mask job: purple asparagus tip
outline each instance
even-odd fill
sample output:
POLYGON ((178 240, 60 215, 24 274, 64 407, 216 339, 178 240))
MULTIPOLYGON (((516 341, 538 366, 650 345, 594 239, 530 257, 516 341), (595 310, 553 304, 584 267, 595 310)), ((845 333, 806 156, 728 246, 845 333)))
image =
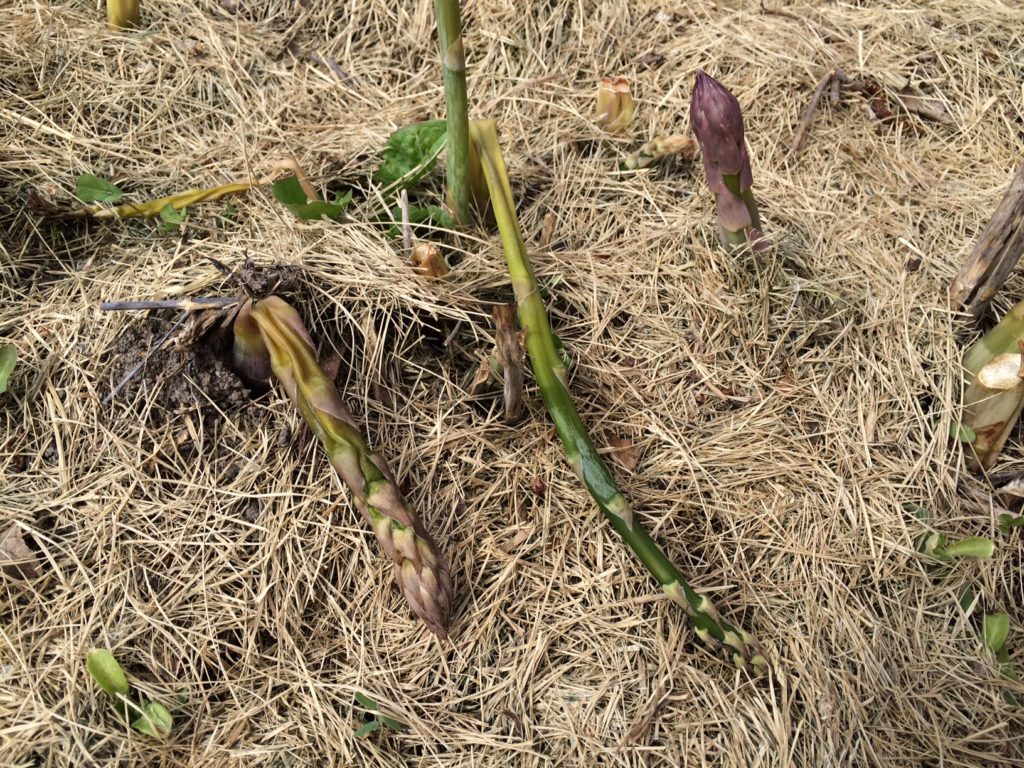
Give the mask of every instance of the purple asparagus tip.
POLYGON ((755 238, 760 226, 756 205, 749 190, 752 185, 752 171, 745 142, 742 110, 737 99, 726 87, 702 70, 698 70, 690 106, 690 123, 700 148, 709 188, 717 196, 720 232, 724 242, 733 245, 755 238))

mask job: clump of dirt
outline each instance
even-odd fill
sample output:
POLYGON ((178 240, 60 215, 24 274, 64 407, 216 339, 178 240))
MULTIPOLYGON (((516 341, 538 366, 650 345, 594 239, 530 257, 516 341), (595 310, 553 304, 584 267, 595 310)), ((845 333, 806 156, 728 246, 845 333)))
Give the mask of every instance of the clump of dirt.
POLYGON ((140 322, 127 326, 110 350, 110 391, 114 390, 140 362, 143 366, 127 381, 115 397, 130 402, 142 395, 149 394, 157 406, 172 413, 213 407, 220 411, 228 411, 239 407, 250 399, 249 389, 224 362, 230 337, 215 330, 205 337, 197 338, 197 328, 215 319, 203 313, 192 316, 178 328, 173 328, 176 321, 153 315, 140 322))
POLYGON ((274 264, 264 265, 256 263, 251 257, 247 257, 235 271, 234 276, 238 283, 248 289, 256 300, 261 299, 273 294, 287 298, 287 294, 294 293, 298 288, 301 274, 301 270, 298 266, 283 264, 274 264))

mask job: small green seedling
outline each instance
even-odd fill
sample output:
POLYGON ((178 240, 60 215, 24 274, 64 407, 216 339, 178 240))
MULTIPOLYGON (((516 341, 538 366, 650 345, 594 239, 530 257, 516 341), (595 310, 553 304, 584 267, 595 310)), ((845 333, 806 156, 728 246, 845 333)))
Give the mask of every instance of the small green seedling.
POLYGON ((178 211, 171 205, 167 203, 160 211, 160 217, 165 232, 170 232, 182 227, 187 219, 187 208, 182 208, 178 211))
MULTIPOLYGON (((1004 613, 984 614, 982 624, 981 639, 986 648, 993 653, 998 664, 1000 672, 1004 678, 1016 682, 1020 682, 1020 676, 1012 664, 1006 644, 1009 634, 1009 616, 1004 613)), ((1009 692, 1004 692, 1004 698, 1010 705, 1018 705, 1017 697, 1009 692)))
POLYGON ((172 716, 162 704, 143 699, 138 704, 129 698, 130 686, 123 670, 110 651, 103 649, 94 649, 87 654, 87 669, 96 683, 110 698, 111 706, 123 721, 130 722, 131 726, 140 732, 158 739, 165 739, 170 736, 173 725, 172 716))
POLYGON ((9 378, 15 366, 17 358, 17 350, 15 346, 10 344, 0 345, 0 395, 7 391, 9 378))
POLYGON ((363 738, 377 730, 383 725, 392 731, 398 733, 404 732, 407 728, 403 723, 395 719, 379 713, 378 706, 374 700, 364 693, 356 692, 355 697, 360 706, 367 710, 365 717, 371 713, 375 715, 356 730, 354 734, 356 738, 363 738))
POLYGON ((953 421, 949 424, 949 433, 951 437, 961 442, 972 443, 976 440, 977 434, 969 424, 953 421))
POLYGON ((82 201, 86 203, 100 202, 107 203, 117 203, 125 196, 122 190, 110 182, 90 174, 84 174, 78 177, 76 187, 76 196, 82 201))
POLYGON ((344 212, 352 198, 352 190, 348 191, 344 196, 335 195, 333 201, 329 202, 309 199, 296 176, 289 176, 276 182, 272 186, 272 191, 274 198, 284 205, 293 215, 302 220, 318 220, 325 216, 329 218, 336 218, 344 212))

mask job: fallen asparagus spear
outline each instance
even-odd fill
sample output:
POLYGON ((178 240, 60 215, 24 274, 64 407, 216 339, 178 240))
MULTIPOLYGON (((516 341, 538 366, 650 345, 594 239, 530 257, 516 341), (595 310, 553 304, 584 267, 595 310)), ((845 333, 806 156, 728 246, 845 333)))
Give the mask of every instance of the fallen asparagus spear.
POLYGON ((725 649, 737 666, 760 674, 767 671, 768 663, 758 643, 750 634, 722 619, 708 598, 695 592, 634 516, 593 444, 567 390, 567 370, 558 353, 538 286, 530 264, 516 215, 506 168, 498 141, 495 120, 471 121, 469 134, 481 160, 517 301, 520 324, 525 331, 528 356, 544 401, 564 446, 567 458, 612 526, 658 581, 667 595, 687 612, 699 637, 714 649, 725 649))
MULTIPOLYGON (((383 458, 371 451, 355 425, 355 420, 334 386, 317 362, 311 339, 297 312, 282 299, 272 296, 261 301, 251 309, 251 316, 270 356, 271 369, 310 427, 325 447, 331 464, 351 490, 355 504, 374 531, 382 547, 394 562, 397 582, 414 612, 441 638, 447 637, 452 599, 452 583, 447 565, 438 547, 414 512, 403 499, 393 475, 383 458)), ((247 349, 253 350, 251 326, 246 325, 249 309, 244 307, 235 326, 236 336, 242 336, 247 349)))

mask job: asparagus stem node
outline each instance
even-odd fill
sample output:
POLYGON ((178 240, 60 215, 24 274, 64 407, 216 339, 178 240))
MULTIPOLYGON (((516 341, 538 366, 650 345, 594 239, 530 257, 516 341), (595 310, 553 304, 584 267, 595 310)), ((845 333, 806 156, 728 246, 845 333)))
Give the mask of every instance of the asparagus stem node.
POLYGON ((730 660, 738 666, 759 674, 768 671, 768 661, 756 640, 746 632, 721 618, 709 599, 693 589, 635 517, 591 440, 567 388, 567 370, 557 351, 547 315, 527 253, 517 218, 507 171, 498 141, 495 120, 470 123, 470 135, 480 157, 516 298, 520 325, 525 330, 527 353, 543 399, 563 444, 567 458, 614 529, 660 583, 665 593, 687 612, 699 638, 714 649, 726 650, 730 660))

